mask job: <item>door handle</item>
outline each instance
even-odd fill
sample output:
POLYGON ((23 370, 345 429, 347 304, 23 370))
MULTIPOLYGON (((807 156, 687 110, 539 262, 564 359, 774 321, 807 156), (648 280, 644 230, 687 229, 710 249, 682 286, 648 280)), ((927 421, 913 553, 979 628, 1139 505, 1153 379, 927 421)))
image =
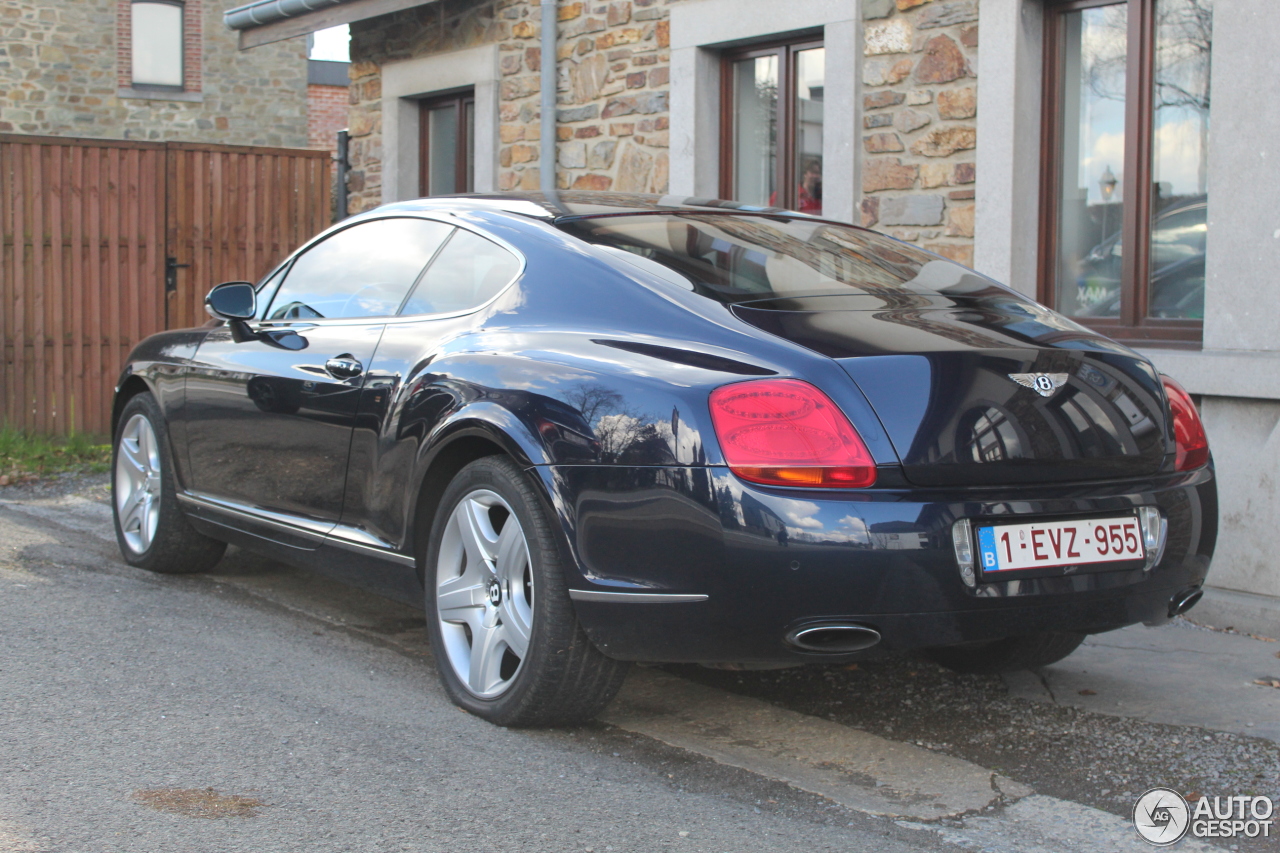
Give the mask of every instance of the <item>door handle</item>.
POLYGON ((339 379, 349 379, 360 375, 363 370, 362 364, 349 354, 343 354, 330 359, 325 364, 326 371, 332 376, 339 379))

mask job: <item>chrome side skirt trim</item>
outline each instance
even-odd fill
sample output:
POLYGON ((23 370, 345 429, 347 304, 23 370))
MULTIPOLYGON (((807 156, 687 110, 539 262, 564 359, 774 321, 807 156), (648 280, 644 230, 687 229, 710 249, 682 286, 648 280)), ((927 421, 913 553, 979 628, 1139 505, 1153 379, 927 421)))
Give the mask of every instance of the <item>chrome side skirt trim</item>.
POLYGON ((328 522, 319 522, 244 504, 187 493, 179 493, 177 497, 181 503, 210 510, 314 541, 318 544, 328 544, 356 553, 381 559, 407 567, 417 567, 415 558, 375 545, 354 541, 354 537, 364 535, 362 531, 328 522))
POLYGON ((384 548, 353 541, 335 532, 331 534, 325 539, 325 543, 351 552, 373 557, 395 563, 408 568, 416 568, 416 561, 414 557, 398 553, 384 548))
POLYGON ((318 522, 222 499, 214 499, 191 493, 180 493, 176 496, 180 502, 236 517, 284 532, 320 542, 325 540, 329 532, 335 525, 331 523, 318 522))
POLYGON ((569 593, 571 600, 594 602, 635 604, 700 602, 708 599, 708 595, 704 594, 646 593, 634 592, 612 592, 580 590, 570 589, 569 593))

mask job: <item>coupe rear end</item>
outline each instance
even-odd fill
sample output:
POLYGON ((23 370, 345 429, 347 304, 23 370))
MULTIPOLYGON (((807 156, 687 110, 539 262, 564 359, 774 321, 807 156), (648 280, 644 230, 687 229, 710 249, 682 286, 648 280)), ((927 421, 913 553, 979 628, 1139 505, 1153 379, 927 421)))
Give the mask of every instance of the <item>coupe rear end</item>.
POLYGON ((742 352, 743 364, 759 364, 776 345, 809 355, 808 366, 774 375, 730 377, 707 392, 706 465, 686 482, 642 484, 653 473, 634 468, 625 500, 594 471, 565 471, 564 488, 576 508, 578 545, 593 579, 688 596, 654 603, 615 603, 606 595, 581 595, 578 616, 602 650, 615 657, 642 660, 778 662, 835 658, 875 649, 924 648, 958 669, 990 670, 1042 665, 1065 656, 1088 634, 1169 619, 1198 601, 1216 540, 1216 488, 1204 429, 1188 394, 1139 355, 962 266, 875 233, 804 217, 701 213, 565 217, 559 227, 656 279, 705 299, 709 319, 757 331, 760 350, 742 352))

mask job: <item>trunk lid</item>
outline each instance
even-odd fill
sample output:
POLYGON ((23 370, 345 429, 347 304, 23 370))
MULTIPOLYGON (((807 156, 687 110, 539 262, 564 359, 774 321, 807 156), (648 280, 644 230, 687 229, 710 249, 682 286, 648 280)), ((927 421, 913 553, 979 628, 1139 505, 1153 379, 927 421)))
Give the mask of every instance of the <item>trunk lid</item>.
POLYGON ((964 295, 914 294, 887 301, 868 295, 802 297, 741 303, 732 307, 735 314, 756 327, 834 358, 864 393, 888 433, 909 481, 920 486, 991 485, 1082 481, 1150 476, 1161 470, 1173 448, 1160 379, 1148 361, 1137 354, 1038 305, 997 287, 964 295), (1034 385, 1039 374, 1043 393, 1015 379, 1034 385))

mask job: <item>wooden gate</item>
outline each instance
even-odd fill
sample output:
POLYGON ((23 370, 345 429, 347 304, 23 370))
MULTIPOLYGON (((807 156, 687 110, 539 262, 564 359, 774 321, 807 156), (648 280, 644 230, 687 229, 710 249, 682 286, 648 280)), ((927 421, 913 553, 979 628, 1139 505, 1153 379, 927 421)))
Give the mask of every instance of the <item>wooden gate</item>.
POLYGON ((328 151, 0 135, 0 424, 48 434, 108 433, 111 395, 123 360, 140 339, 160 329, 197 325, 205 321, 202 299, 211 284, 230 279, 257 280, 290 251, 330 222, 328 151))

